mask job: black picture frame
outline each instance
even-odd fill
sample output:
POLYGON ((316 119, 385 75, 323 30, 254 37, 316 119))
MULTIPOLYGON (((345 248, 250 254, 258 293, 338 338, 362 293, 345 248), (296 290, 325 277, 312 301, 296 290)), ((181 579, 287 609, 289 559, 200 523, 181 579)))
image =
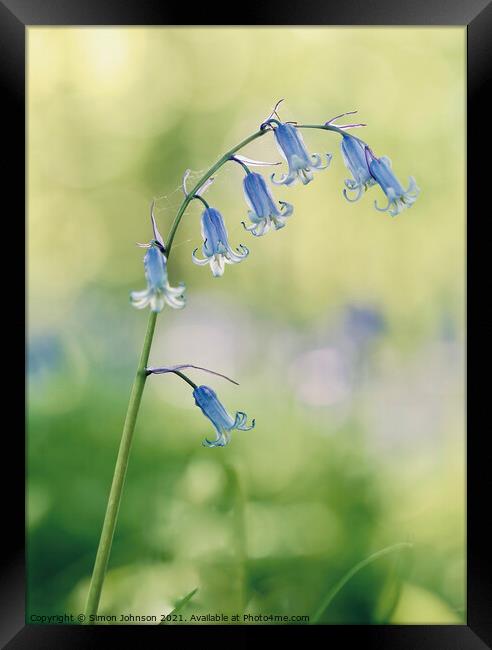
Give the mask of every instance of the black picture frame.
MULTIPOLYGON (((492 576, 490 542, 484 530, 492 487, 492 474, 489 468, 487 413, 480 397, 484 390, 478 367, 479 359, 487 368, 487 332, 490 327, 484 315, 487 295, 480 287, 484 275, 483 262, 488 257, 479 250, 487 239, 479 234, 480 225, 488 220, 490 209, 479 204, 487 194, 490 163, 482 154, 490 151, 486 91, 491 89, 492 33, 492 3, 488 0, 415 0, 409 2, 390 0, 348 0, 334 4, 311 0, 284 3, 241 4, 241 25, 453 25, 467 27, 467 73, 468 95, 467 124, 467 157, 469 168, 467 179, 467 387, 467 625, 359 626, 287 626, 291 641, 314 631, 326 643, 338 648, 353 644, 381 649, 480 649, 492 647, 492 576)), ((25 35, 27 27, 37 25, 184 25, 192 14, 196 25, 234 25, 235 21, 225 22, 220 6, 183 7, 165 5, 159 0, 0 0, 0 65, 2 86, 3 170, 4 247, 14 249, 3 278, 16 276, 21 296, 25 286, 20 253, 25 231, 22 209, 25 205, 25 35)), ((167 641, 171 634, 204 640, 224 634, 246 642, 261 627, 261 634, 282 633, 287 627, 252 626, 123 627, 109 626, 46 626, 24 625, 25 551, 24 505, 25 449, 23 432, 18 424, 7 425, 4 418, 4 460, 2 473, 3 541, 0 599, 1 607, 0 642, 10 649, 27 648, 89 648, 107 645, 118 634, 124 634, 125 640, 152 647, 167 641)), ((21 414, 25 406, 22 391, 24 372, 20 351, 24 345, 24 309, 8 304, 10 332, 4 355, 4 377, 13 388, 3 409, 21 414)))

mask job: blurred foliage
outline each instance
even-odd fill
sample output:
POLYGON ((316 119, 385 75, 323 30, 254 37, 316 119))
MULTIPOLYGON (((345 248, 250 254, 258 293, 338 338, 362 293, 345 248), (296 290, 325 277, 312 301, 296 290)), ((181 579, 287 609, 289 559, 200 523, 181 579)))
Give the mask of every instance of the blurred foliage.
MULTIPOLYGON (((353 206, 341 194, 345 172, 336 135, 312 131, 303 134, 311 151, 334 151, 334 162, 307 187, 274 188, 276 197, 294 203, 295 213, 284 230, 254 240, 239 225, 246 214, 239 167, 225 166, 207 195, 226 217, 232 244, 247 243, 252 255, 217 280, 190 262, 191 251, 200 244, 199 206, 192 205, 181 224, 170 263, 170 282, 186 281, 189 306, 181 313, 166 309, 159 319, 150 361, 155 365, 189 362, 217 369, 241 381, 240 388, 194 373, 194 380, 213 385, 228 408, 244 410, 258 421, 253 432, 236 432, 229 447, 210 451, 199 444, 211 432, 184 382, 173 376, 156 376, 148 382, 141 409, 100 613, 156 614, 170 612, 182 596, 199 587, 185 611, 201 613, 313 614, 328 591, 349 569, 379 548, 402 541, 413 542, 413 550, 381 559, 354 576, 327 608, 323 621, 339 623, 461 623, 465 616, 463 349, 465 176, 464 169, 465 28, 28 28, 28 180, 29 405, 28 422, 28 614, 78 613, 83 609, 130 388, 146 325, 146 315, 128 306, 129 290, 144 287, 142 255, 133 242, 149 240, 149 204, 156 197, 159 226, 165 233, 180 202, 180 179, 184 169, 204 170, 228 148, 255 130, 280 97, 282 118, 314 123, 355 108, 367 126, 362 135, 378 154, 388 154, 403 185, 414 174, 422 192, 415 206, 394 220, 373 210, 376 188, 353 206)), ((244 150, 249 157, 277 160, 278 154, 270 136, 244 150)))

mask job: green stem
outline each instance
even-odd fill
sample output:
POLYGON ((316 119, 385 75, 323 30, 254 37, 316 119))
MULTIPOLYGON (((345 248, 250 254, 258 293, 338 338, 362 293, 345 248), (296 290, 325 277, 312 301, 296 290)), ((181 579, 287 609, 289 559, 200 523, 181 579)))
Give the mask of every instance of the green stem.
MULTIPOLYGON (((97 613, 111 549, 128 464, 131 445, 138 413, 148 373, 146 371, 156 324, 157 313, 150 312, 145 338, 130 397, 111 487, 88 594, 85 611, 86 617, 97 613)), ((166 256, 169 258, 174 237, 182 217, 188 205, 202 185, 229 159, 232 154, 267 132, 266 130, 259 130, 238 144, 221 157, 200 179, 188 195, 183 199, 170 230, 165 246, 166 256)), ((196 387, 183 373, 175 372, 192 386, 196 387)))
POLYGON ((338 593, 353 576, 370 563, 395 551, 404 549, 405 548, 410 548, 413 546, 411 543, 401 542, 382 549, 372 554, 358 563, 347 572, 335 585, 327 594, 311 619, 310 623, 313 624, 318 622, 325 611, 338 593))
POLYGON ((156 323, 157 313, 150 311, 146 333, 138 366, 131 392, 112 483, 92 576, 88 594, 85 613, 87 617, 97 613, 103 584, 109 557, 128 464, 131 445, 136 421, 147 376, 146 369, 156 323))
POLYGON ((233 157, 230 159, 234 162, 235 162, 241 166, 246 173, 248 175, 252 173, 251 171, 245 163, 237 158, 233 157))
POLYGON ((246 496, 243 482, 239 472, 233 465, 227 467, 230 477, 232 492, 234 496, 233 509, 234 540, 235 544, 235 551, 238 568, 238 592, 239 600, 238 607, 241 614, 245 613, 247 601, 247 586, 246 582, 247 576, 247 542, 246 519, 246 496))
POLYGON ((317 129, 333 131, 343 135, 345 134, 345 131, 340 128, 333 125, 316 125, 302 124, 298 124, 297 123, 296 128, 300 128, 317 129))
POLYGON ((197 385, 189 379, 186 375, 181 372, 177 370, 174 370, 173 373, 180 377, 194 389, 197 389, 197 385))
POLYGON ((207 201, 201 196, 197 194, 191 198, 193 198, 193 200, 197 200, 201 202, 205 207, 207 210, 210 207, 207 201))
MULTIPOLYGON (((343 136, 347 135, 346 131, 340 128, 333 125, 317 125, 301 124, 296 126, 296 128, 319 129, 319 130, 332 131, 337 133, 343 136)), ((350 134, 350 137, 358 141, 365 146, 366 143, 356 136, 350 134)))

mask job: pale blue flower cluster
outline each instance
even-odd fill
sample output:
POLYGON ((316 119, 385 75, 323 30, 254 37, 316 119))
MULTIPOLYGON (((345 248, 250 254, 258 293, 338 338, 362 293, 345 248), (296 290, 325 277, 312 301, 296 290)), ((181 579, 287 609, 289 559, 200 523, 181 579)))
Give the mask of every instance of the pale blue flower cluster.
MULTIPOLYGON (((347 133, 345 129, 366 126, 362 124, 334 125, 334 121, 350 112, 335 117, 323 125, 308 127, 331 130, 341 134, 341 151, 344 162, 353 177, 345 180, 344 197, 351 202, 357 202, 371 186, 379 185, 387 199, 387 205, 381 208, 375 200, 376 209, 396 216, 404 209, 413 205, 420 191, 412 177, 406 191, 393 172, 390 161, 386 156, 378 158, 364 141, 347 133)), ((197 198, 205 205, 201 216, 202 258, 197 255, 198 247, 193 250, 192 261, 198 265, 209 265, 214 277, 223 276, 226 265, 237 264, 249 256, 249 249, 241 243, 235 250, 229 242, 228 232, 222 214, 203 199, 202 195, 214 180, 211 176, 192 195, 187 193, 186 182, 191 170, 186 170, 183 180, 183 190, 188 202, 197 198)), ((276 202, 265 179, 260 173, 252 172, 249 166, 260 166, 280 164, 256 161, 234 154, 229 159, 241 165, 246 173, 243 182, 244 196, 249 207, 248 214, 250 224, 242 223, 246 231, 257 237, 263 236, 271 229, 278 230, 284 227, 293 210, 293 205, 284 201, 276 202)), ((314 172, 329 167, 333 155, 328 153, 324 164, 321 154, 310 154, 301 135, 301 126, 270 117, 259 128, 273 131, 277 147, 288 165, 288 171, 278 179, 272 173, 271 180, 273 184, 291 186, 298 180, 305 185, 313 180, 314 172)), ((172 288, 167 281, 167 267, 166 252, 152 212, 152 223, 155 237, 144 260, 148 287, 145 291, 131 293, 132 302, 138 309, 149 305, 153 311, 159 312, 166 303, 178 309, 184 305, 184 287, 172 288)), ((275 107, 273 115, 278 115, 275 107)))
POLYGON ((378 184, 388 199, 387 207, 379 208, 376 200, 374 203, 377 210, 386 211, 392 216, 396 216, 404 209, 413 205, 419 195, 420 191, 414 178, 410 176, 408 189, 405 190, 393 172, 389 158, 385 156, 377 158, 367 144, 359 139, 347 134, 343 134, 341 144, 341 151, 346 166, 354 178, 345 180, 346 187, 343 191, 345 198, 351 202, 358 201, 367 189, 374 185, 378 184), (348 195, 347 191, 355 193, 351 196, 348 195))
MULTIPOLYGON (((420 192, 412 176, 406 191, 394 174, 388 157, 378 158, 364 141, 347 133, 347 129, 365 126, 365 124, 350 124, 335 127, 334 121, 353 112, 339 115, 322 125, 304 125, 304 128, 316 128, 335 132, 342 136, 340 147, 343 160, 352 177, 345 180, 344 195, 349 202, 356 202, 372 187, 378 185, 387 198, 387 205, 381 208, 375 200, 375 208, 395 216, 415 202, 420 192)), ((188 193, 186 185, 191 170, 186 170, 183 180, 184 203, 170 234, 169 243, 170 247, 177 225, 187 205, 196 198, 205 205, 201 215, 202 257, 197 256, 198 247, 192 251, 192 261, 199 266, 209 265, 214 277, 223 276, 226 265, 237 264, 249 256, 249 249, 242 244, 233 250, 223 217, 219 210, 209 205, 202 196, 214 180, 209 171, 205 181, 188 193)), ((261 237, 271 230, 283 229, 293 212, 293 205, 284 201, 276 201, 263 175, 252 171, 249 167, 276 165, 281 163, 255 161, 236 154, 228 158, 224 156, 214 169, 218 169, 227 159, 237 163, 244 169, 243 188, 250 224, 241 222, 247 232, 256 237, 261 237)), ((332 154, 326 153, 324 161, 321 154, 309 153, 300 131, 303 125, 279 121, 277 110, 279 102, 270 117, 260 125, 260 130, 272 130, 276 144, 289 169, 278 180, 273 173, 270 178, 272 184, 290 186, 299 181, 305 186, 313 180, 315 171, 326 169, 332 160, 332 154)), ((153 312, 160 312, 166 303, 177 310, 185 305, 184 284, 172 288, 168 282, 166 246, 158 230, 152 207, 151 215, 154 238, 149 244, 139 244, 148 249, 144 258, 147 289, 131 293, 131 302, 138 310, 149 306, 153 312)), ((192 386, 195 403, 212 423, 217 437, 211 441, 205 438, 204 445, 210 447, 222 447, 229 443, 232 430, 251 430, 255 424, 247 425, 247 415, 239 410, 232 417, 221 403, 213 390, 206 386, 198 386, 181 372, 182 367, 201 368, 189 364, 182 366, 148 369, 149 373, 174 372, 192 386)))
MULTIPOLYGON (((248 160, 250 165, 268 165, 273 163, 264 163, 232 156, 231 160, 239 163, 244 169, 246 174, 243 180, 243 189, 245 198, 249 208, 248 215, 252 225, 247 225, 242 221, 244 228, 256 237, 266 234, 272 226, 276 231, 285 226, 286 221, 293 211, 293 206, 285 202, 281 201, 277 204, 263 176, 256 172, 252 172, 243 160, 248 160)), ((223 217, 217 209, 211 207, 199 197, 206 205, 201 217, 201 232, 203 240, 202 248, 203 258, 197 256, 197 247, 192 254, 192 261, 198 265, 209 265, 215 278, 223 275, 225 268, 225 264, 235 264, 244 260, 249 254, 248 248, 242 244, 234 250, 229 243, 228 234, 223 217)))
MULTIPOLYGON (((270 229, 279 230, 285 226, 287 219, 293 214, 293 206, 285 201, 276 202, 264 177, 259 173, 251 171, 248 165, 253 166, 275 165, 280 163, 267 163, 248 159, 241 156, 232 156, 230 159, 240 164, 246 172, 243 181, 244 196, 249 207, 248 214, 250 224, 242 223, 245 229, 256 237, 264 236, 270 229)), ((326 155, 326 164, 323 164, 321 155, 309 153, 298 129, 289 123, 283 123, 275 119, 268 119, 261 127, 273 129, 277 145, 288 166, 288 173, 283 175, 278 181, 273 173, 270 180, 277 185, 293 185, 298 179, 305 185, 313 179, 313 171, 325 169, 331 161, 331 154, 326 155)), ((191 255, 194 264, 203 265, 209 264, 215 278, 223 275, 226 264, 233 264, 243 261, 249 253, 248 249, 242 244, 235 250, 231 247, 223 217, 217 209, 210 207, 199 197, 206 205, 201 218, 202 248, 203 258, 198 258, 196 248, 191 255)))

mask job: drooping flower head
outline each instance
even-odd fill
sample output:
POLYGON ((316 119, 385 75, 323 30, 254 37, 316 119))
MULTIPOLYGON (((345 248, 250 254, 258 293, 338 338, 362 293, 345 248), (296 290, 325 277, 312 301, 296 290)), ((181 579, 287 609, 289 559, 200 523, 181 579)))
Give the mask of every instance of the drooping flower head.
POLYGON ((144 257, 144 265, 147 284, 147 289, 140 291, 135 291, 130 294, 131 303, 138 309, 144 309, 148 304, 153 312, 161 312, 165 303, 176 309, 182 309, 185 305, 184 295, 185 287, 183 283, 176 287, 171 287, 168 281, 167 266, 167 261, 163 239, 158 229, 154 215, 154 203, 152 203, 151 212, 151 218, 154 235, 154 239, 149 244, 139 244, 139 246, 148 249, 144 257))
POLYGON ((269 123, 275 123, 278 125, 274 129, 274 134, 276 142, 280 152, 287 162, 289 169, 288 174, 285 174, 276 182, 274 173, 271 178, 275 184, 280 184, 291 185, 299 178, 304 185, 309 183, 313 178, 313 170, 320 170, 328 167, 331 160, 331 154, 326 154, 327 162, 323 165, 321 154, 309 154, 301 134, 299 130, 291 124, 286 123, 282 123, 276 120, 268 120, 269 123))
POLYGON ((195 264, 202 265, 210 264, 211 269, 214 277, 222 276, 224 272, 225 264, 231 264, 238 263, 245 259, 249 254, 249 250, 241 244, 235 252, 229 244, 227 231, 223 218, 219 211, 214 208, 206 207, 202 214, 201 221, 201 231, 203 239, 202 251, 205 258, 201 259, 196 256, 197 249, 193 250, 192 259, 195 264))
POLYGON ((131 293, 131 301, 134 307, 138 309, 144 309, 148 304, 153 312, 161 312, 165 303, 176 309, 182 309, 185 305, 185 299, 183 295, 185 290, 183 282, 177 287, 171 287, 168 281, 167 266, 167 261, 165 256, 154 239, 145 255, 144 260, 145 275, 147 280, 147 289, 140 291, 135 291, 131 293))
POLYGON ((347 134, 343 134, 340 145, 341 151, 347 169, 351 172, 353 179, 345 179, 346 189, 343 190, 343 194, 348 201, 353 202, 359 200, 365 191, 376 182, 370 172, 365 152, 365 145, 362 141, 347 134), (355 192, 355 195, 349 197, 347 193, 347 189, 351 192, 355 192))
POLYGON ((243 221, 243 227, 256 236, 263 236, 272 226, 277 230, 285 226, 286 219, 293 213, 293 206, 288 203, 280 201, 281 209, 278 208, 272 195, 262 175, 255 172, 248 172, 244 178, 243 183, 243 187, 246 200, 251 209, 247 212, 252 224, 251 226, 246 226, 243 221))
POLYGON ((385 157, 377 158, 370 149, 366 146, 365 153, 370 173, 386 195, 388 202, 387 206, 383 208, 379 207, 376 200, 375 205, 376 209, 380 211, 388 211, 391 216, 396 216, 404 209, 413 205, 419 195, 420 191, 414 178, 410 176, 408 189, 406 191, 396 177, 391 168, 391 161, 385 157))
POLYGON ((256 425, 253 419, 251 425, 247 426, 247 416, 245 413, 238 411, 233 418, 224 407, 219 400, 215 392, 209 387, 202 385, 194 389, 193 394, 196 404, 207 418, 212 422, 217 434, 215 440, 211 441, 207 439, 203 440, 203 445, 209 447, 223 447, 229 443, 231 435, 231 431, 235 429, 245 431, 250 430, 256 425))

